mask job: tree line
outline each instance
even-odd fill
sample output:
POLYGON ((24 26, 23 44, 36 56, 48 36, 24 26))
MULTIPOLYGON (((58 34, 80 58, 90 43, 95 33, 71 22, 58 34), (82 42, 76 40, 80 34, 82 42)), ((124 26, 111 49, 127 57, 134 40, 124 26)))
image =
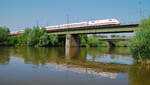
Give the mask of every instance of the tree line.
POLYGON ((3 46, 42 46, 40 47, 47 46, 62 46, 64 44, 63 39, 62 41, 63 37, 61 37, 62 39, 61 39, 56 35, 48 35, 48 34, 45 29, 46 28, 41 28, 41 29, 38 27, 29 28, 25 29, 23 34, 20 34, 16 36, 11 36, 10 33, 9 29, 5 27, 0 27, 0 45, 3 46))
MULTIPOLYGON (((20 34, 16 36, 12 36, 8 35, 10 34, 9 28, 4 27, 0 27, 0 46, 28 46, 43 47, 60 46, 64 46, 65 44, 65 35, 57 36, 59 35, 52 35, 47 33, 45 28, 41 28, 41 29, 38 27, 29 28, 25 29, 23 34, 20 34)), ((83 47, 107 47, 109 46, 108 42, 98 40, 97 38, 107 38, 107 36, 101 35, 90 35, 92 36, 84 35, 79 35, 80 41, 80 46, 83 47)), ((118 46, 128 46, 128 43, 124 42, 120 42, 122 41, 118 42, 114 42, 115 45, 118 46)), ((112 37, 117 37, 119 36, 112 35, 112 37)))

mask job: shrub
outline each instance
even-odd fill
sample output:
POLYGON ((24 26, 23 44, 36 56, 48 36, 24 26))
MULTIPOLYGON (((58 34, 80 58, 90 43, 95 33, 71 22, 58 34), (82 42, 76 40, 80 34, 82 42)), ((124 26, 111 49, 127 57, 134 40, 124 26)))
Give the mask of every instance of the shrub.
POLYGON ((99 43, 99 41, 96 37, 92 36, 91 36, 89 37, 88 38, 88 45, 92 47, 97 47, 99 43))
POLYGON ((56 46, 58 43, 58 36, 56 35, 52 35, 48 36, 50 37, 50 45, 52 46, 56 46))
POLYGON ((0 43, 3 43, 5 40, 6 42, 9 36, 9 29, 5 27, 0 27, 0 43))
POLYGON ((88 39, 87 35, 80 35, 80 46, 83 47, 87 47, 88 43, 87 45, 87 39, 88 39))
POLYGON ((139 27, 136 32, 136 34, 131 41, 130 49, 133 57, 134 58, 138 60, 142 61, 146 59, 149 59, 150 57, 150 16, 148 19, 144 20, 142 20, 140 25, 139 26, 139 27))
POLYGON ((44 33, 40 38, 39 42, 39 46, 48 46, 50 42, 50 41, 49 37, 47 33, 44 33))

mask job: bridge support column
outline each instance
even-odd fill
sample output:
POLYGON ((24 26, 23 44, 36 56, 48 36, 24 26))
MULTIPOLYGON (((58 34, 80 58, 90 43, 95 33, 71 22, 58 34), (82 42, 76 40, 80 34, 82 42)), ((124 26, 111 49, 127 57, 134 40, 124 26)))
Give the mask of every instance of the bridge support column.
POLYGON ((112 41, 108 41, 109 45, 110 48, 115 47, 115 45, 112 41))
POLYGON ((79 37, 80 36, 76 35, 67 34, 66 37, 66 41, 65 45, 67 45, 64 47, 68 48, 73 47, 79 47, 80 39, 79 41, 79 37))
POLYGON ((68 58, 69 59, 71 51, 71 48, 74 47, 79 47, 80 39, 79 41, 79 36, 77 35, 66 34, 66 38, 65 47, 65 52, 66 58, 68 58))

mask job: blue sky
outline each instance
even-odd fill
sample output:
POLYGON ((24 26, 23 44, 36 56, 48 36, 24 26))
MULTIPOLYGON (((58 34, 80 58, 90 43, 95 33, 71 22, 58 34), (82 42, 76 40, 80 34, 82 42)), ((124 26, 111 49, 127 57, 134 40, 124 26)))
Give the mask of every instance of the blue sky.
MULTIPOLYGON (((140 0, 0 0, 0 26, 6 26, 10 28, 12 29, 10 30, 18 30, 23 29, 27 27, 32 27, 36 25, 37 23, 41 26, 54 25, 61 24, 65 24, 66 22, 66 15, 69 15, 70 17, 70 23, 73 22, 87 21, 97 19, 115 18, 117 19, 122 23, 138 23, 140 19, 139 12, 139 8, 138 1, 140 0)), ((150 14, 150 0, 141 0, 142 2, 142 7, 144 15, 144 18, 147 18, 150 14)))

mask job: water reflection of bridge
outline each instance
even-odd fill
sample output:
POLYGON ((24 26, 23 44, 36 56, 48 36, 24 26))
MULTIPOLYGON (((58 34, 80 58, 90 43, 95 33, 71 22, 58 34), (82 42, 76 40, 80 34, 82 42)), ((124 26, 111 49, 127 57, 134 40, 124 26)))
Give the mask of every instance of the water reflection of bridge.
POLYGON ((78 73, 86 74, 90 74, 95 75, 99 77, 105 77, 113 79, 117 77, 118 73, 106 72, 101 71, 101 70, 89 68, 81 67, 72 65, 62 64, 58 64, 53 62, 49 62, 45 65, 50 66, 52 66, 57 68, 57 70, 67 70, 78 73))

